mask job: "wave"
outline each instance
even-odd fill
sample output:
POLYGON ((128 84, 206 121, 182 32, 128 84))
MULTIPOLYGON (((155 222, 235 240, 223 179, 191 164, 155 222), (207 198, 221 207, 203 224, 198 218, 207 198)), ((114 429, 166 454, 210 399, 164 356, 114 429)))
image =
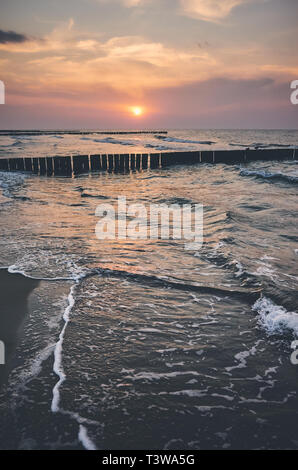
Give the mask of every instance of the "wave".
POLYGON ((231 288, 227 289, 205 285, 192 284, 179 281, 173 281, 158 276, 135 273, 125 271, 97 268, 97 273, 104 277, 118 277, 149 286, 193 292, 197 292, 203 294, 208 294, 239 299, 248 303, 255 300, 259 297, 261 292, 259 288, 248 288, 250 287, 243 288, 239 287, 238 289, 231 288))
POLYGON ((107 200, 111 198, 108 197, 103 195, 97 194, 91 194, 86 192, 82 192, 81 195, 82 198, 94 198, 107 200))
POLYGON ((254 149, 263 148, 289 148, 290 146, 286 144, 270 143, 267 144, 263 143, 253 143, 249 146, 252 147, 256 148, 254 149))
POLYGON ((55 251, 43 249, 36 249, 34 256, 29 252, 23 254, 15 260, 14 264, 9 266, 8 271, 12 274, 20 274, 31 279, 41 281, 76 281, 95 274, 97 273, 97 271, 78 265, 78 260, 76 257, 67 255, 59 250, 55 251))
POLYGON ((255 149, 283 148, 296 148, 295 146, 287 144, 269 143, 268 144, 262 143, 258 143, 244 144, 231 142, 227 145, 234 147, 238 147, 250 149, 252 148, 255 149))
POLYGON ((2 192, 5 197, 15 199, 27 200, 30 199, 24 196, 16 196, 12 191, 23 185, 27 176, 28 175, 18 173, 10 172, 1 172, 0 170, 0 188, 2 192))
POLYGON ((169 142, 184 143, 194 144, 209 145, 215 144, 217 142, 206 140, 208 141, 203 141, 191 140, 179 138, 171 137, 167 137, 156 135, 154 137, 161 140, 169 142))
POLYGON ((11 144, 11 147, 19 146, 23 145, 23 142, 19 140, 17 140, 11 144))
POLYGON ((270 181, 280 181, 289 183, 294 184, 298 184, 298 177, 293 175, 289 175, 279 172, 271 172, 263 170, 253 170, 243 169, 241 170, 240 171, 240 175, 243 176, 254 177, 270 181))
POLYGON ((285 308, 274 303, 271 299, 264 296, 258 299, 253 305, 252 310, 257 312, 259 317, 258 321, 260 325, 266 329, 267 333, 271 335, 275 334, 279 334, 283 333, 287 331, 291 331, 296 336, 298 336, 298 313, 294 312, 288 312, 285 308))
POLYGON ((81 137, 80 140, 86 140, 91 141, 97 143, 105 143, 118 145, 129 146, 136 146, 136 142, 128 140, 123 140, 115 139, 111 137, 107 137, 102 139, 96 138, 81 137))
POLYGON ((173 151, 178 149, 177 148, 169 146, 161 145, 157 145, 146 143, 148 144, 144 144, 145 149, 146 148, 158 150, 162 151, 173 150, 173 151))

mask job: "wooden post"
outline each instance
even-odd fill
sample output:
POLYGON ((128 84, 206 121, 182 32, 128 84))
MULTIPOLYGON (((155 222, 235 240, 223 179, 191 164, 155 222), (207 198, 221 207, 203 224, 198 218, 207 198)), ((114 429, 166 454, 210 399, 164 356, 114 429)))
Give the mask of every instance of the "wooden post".
POLYGON ((160 154, 150 154, 150 167, 151 169, 155 169, 159 168, 159 166, 160 154))
POLYGON ((148 169, 148 154, 142 154, 142 169, 148 169))
POLYGON ((39 174, 41 175, 45 175, 47 171, 46 168, 46 159, 44 158, 39 158, 39 170, 40 168, 39 174))
POLYGON ((76 156, 73 156, 73 169, 74 175, 82 174, 84 173, 88 173, 89 171, 89 159, 88 155, 80 155, 76 156))
POLYGON ((91 171, 93 172, 97 172, 101 170, 102 169, 101 164, 101 160, 100 155, 91 155, 90 157, 90 161, 91 171))
POLYGON ((116 173, 118 173, 120 168, 120 159, 119 155, 114 155, 114 169, 116 173))
POLYGON ((32 159, 27 157, 25 158, 24 159, 25 171, 27 172, 31 172, 33 171, 32 160, 32 159))
POLYGON ((110 154, 108 156, 108 172, 111 173, 114 171, 114 156, 110 154))
POLYGON ((202 151, 201 154, 201 159, 202 163, 213 163, 213 152, 211 151, 202 151))
POLYGON ((24 166, 24 162, 23 158, 13 158, 9 160, 9 167, 10 171, 24 171, 25 167, 24 166))
POLYGON ((102 165, 102 169, 103 171, 107 171, 107 155, 101 155, 102 165))
POLYGON ((53 174, 53 158, 51 157, 46 157, 46 162, 47 174, 48 176, 52 176, 53 174))
POLYGON ((131 154, 130 157, 130 167, 131 171, 134 171, 136 167, 136 158, 135 154, 131 154))
POLYGON ((135 165, 137 170, 140 170, 141 168, 141 156, 142 155, 138 154, 136 156, 136 165, 135 165))
POLYGON ((33 172, 36 174, 40 173, 39 172, 39 159, 37 158, 33 158, 32 160, 33 168, 33 172))
POLYGON ((124 168, 125 172, 129 172, 130 167, 129 162, 129 155, 127 154, 125 155, 124 156, 124 168))
POLYGON ((123 173, 125 168, 124 155, 120 155, 119 167, 119 171, 122 173, 123 173))
POLYGON ((9 169, 8 159, 4 159, 0 158, 0 170, 3 171, 8 171, 9 169))
POLYGON ((214 152, 215 156, 215 163, 224 163, 228 164, 243 163, 245 162, 245 150, 225 150, 221 151, 216 151, 214 152))
POLYGON ((168 166, 169 166, 169 153, 164 152, 162 153, 161 154, 161 167, 164 168, 168 166))
POLYGON ((71 158, 72 157, 53 157, 54 169, 54 171, 55 175, 60 176, 70 176, 72 175, 71 158))

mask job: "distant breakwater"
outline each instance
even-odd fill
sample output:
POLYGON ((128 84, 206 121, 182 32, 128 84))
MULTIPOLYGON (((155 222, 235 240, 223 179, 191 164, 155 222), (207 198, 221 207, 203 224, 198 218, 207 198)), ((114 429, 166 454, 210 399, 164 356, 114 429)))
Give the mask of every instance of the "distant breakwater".
POLYGON ((231 164, 244 163, 256 161, 297 160, 297 149, 290 148, 284 149, 241 150, 205 151, 175 152, 156 153, 146 154, 105 154, 43 157, 38 158, 36 157, 0 158, 0 171, 19 171, 32 173, 43 176, 66 176, 70 177, 91 172, 127 173, 131 171, 139 171, 143 170, 165 168, 178 165, 213 164, 231 164))
POLYGON ((83 131, 73 130, 75 131, 69 130, 65 131, 61 130, 62 131, 38 130, 8 130, 4 131, 0 131, 0 136, 32 136, 55 135, 125 135, 156 134, 164 134, 162 135, 168 134, 168 131, 158 130, 151 130, 129 131, 83 131))

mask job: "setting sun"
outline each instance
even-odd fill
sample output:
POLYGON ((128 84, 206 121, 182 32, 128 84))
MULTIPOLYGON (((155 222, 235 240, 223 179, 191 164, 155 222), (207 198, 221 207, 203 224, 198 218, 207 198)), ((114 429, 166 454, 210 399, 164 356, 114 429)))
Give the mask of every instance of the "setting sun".
POLYGON ((132 107, 131 110, 134 116, 138 116, 137 117, 142 115, 143 113, 144 112, 142 107, 136 106, 137 107, 132 107))

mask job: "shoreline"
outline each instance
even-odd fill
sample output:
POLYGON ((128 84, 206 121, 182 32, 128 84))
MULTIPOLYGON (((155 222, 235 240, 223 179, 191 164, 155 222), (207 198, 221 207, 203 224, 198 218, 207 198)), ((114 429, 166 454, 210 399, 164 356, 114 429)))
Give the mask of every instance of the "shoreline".
POLYGON ((0 296, 0 340, 5 344, 5 365, 0 365, 0 389, 7 380, 13 363, 14 355, 22 329, 24 321, 28 312, 28 307, 27 305, 29 296, 34 289, 38 286, 39 281, 28 278, 20 274, 13 274, 4 269, 0 269, 0 283, 1 287, 0 296))

